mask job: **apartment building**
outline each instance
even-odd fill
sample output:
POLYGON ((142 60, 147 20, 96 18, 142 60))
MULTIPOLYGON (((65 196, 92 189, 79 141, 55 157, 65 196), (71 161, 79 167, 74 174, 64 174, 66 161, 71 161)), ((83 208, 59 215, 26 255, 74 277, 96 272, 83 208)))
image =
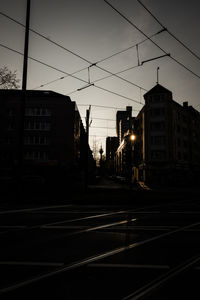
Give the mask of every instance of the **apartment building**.
POLYGON ((135 124, 137 137, 135 145, 137 156, 138 179, 150 182, 164 183, 169 182, 175 183, 193 180, 199 176, 200 164, 200 113, 186 102, 181 105, 173 100, 172 92, 159 84, 154 87, 144 95, 145 105, 136 118, 135 124))
POLYGON ((58 166, 70 169, 75 167, 82 168, 85 160, 84 153, 86 145, 85 142, 85 133, 79 112, 77 108, 76 103, 71 101, 69 97, 50 91, 39 91, 31 90, 27 91, 24 99, 24 93, 20 90, 0 90, 0 168, 13 168, 19 165, 21 156, 23 159, 23 165, 28 166, 58 166), (23 131, 21 127, 22 121, 24 126, 23 131), (21 143, 23 136, 23 146, 21 143))

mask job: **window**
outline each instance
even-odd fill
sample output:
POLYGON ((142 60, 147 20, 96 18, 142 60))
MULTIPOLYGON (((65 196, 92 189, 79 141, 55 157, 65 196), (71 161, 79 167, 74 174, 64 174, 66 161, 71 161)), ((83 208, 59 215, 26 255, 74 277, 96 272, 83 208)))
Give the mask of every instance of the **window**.
POLYGON ((25 110, 25 115, 28 116, 51 116, 51 110, 49 108, 39 107, 27 107, 25 110))
POLYGON ((27 160, 48 160, 48 152, 44 151, 27 151, 26 153, 25 151, 24 158, 27 160))
POLYGON ((159 150, 154 150, 152 151, 151 152, 151 159, 154 160, 161 160, 165 159, 165 151, 159 151, 161 150, 157 151, 159 150))
POLYGON ((29 121, 25 121, 24 126, 25 130, 38 130, 49 131, 51 127, 49 122, 41 122, 29 121))
POLYGON ((48 137, 44 136, 25 136, 25 137, 24 141, 25 145, 47 145, 49 144, 49 140, 48 137))

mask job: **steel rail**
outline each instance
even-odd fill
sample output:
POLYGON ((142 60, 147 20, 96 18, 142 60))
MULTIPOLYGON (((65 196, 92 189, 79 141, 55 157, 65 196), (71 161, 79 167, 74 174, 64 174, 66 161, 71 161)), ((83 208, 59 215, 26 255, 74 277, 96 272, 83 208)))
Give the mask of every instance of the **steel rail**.
POLYGON ((149 283, 140 288, 128 296, 127 296, 121 300, 135 300, 142 299, 155 291, 160 288, 170 280, 175 277, 181 274, 187 270, 191 268, 197 263, 200 261, 200 255, 197 255, 190 258, 166 272, 166 273, 160 276, 149 283))
MULTIPOLYGON (((155 236, 139 242, 137 242, 121 247, 90 257, 79 261, 76 261, 72 263, 56 269, 52 271, 46 273, 42 275, 37 276, 31 279, 26 280, 7 287, 5 288, 0 289, 0 295, 7 293, 34 283, 36 283, 42 280, 48 279, 52 277, 63 273, 67 271, 81 267, 96 261, 98 261, 102 259, 132 249, 146 244, 163 238, 174 234, 180 232, 184 231, 184 230, 195 226, 200 225, 200 222, 196 222, 179 228, 172 231, 155 236)), ((199 261, 199 256, 198 259, 199 261)))

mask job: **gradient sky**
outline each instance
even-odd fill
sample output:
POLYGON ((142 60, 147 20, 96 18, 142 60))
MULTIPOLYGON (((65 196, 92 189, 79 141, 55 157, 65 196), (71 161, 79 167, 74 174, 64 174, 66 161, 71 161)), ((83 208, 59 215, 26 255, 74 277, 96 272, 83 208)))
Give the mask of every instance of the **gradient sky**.
MULTIPOLYGON (((145 89, 144 90, 113 76, 95 83, 100 87, 125 96, 124 98, 93 86, 83 90, 76 91, 87 84, 77 78, 88 81, 88 62, 95 63, 144 40, 145 36, 141 34, 102 0, 31 0, 31 14, 30 27, 51 40, 61 45, 85 59, 84 60, 58 47, 46 40, 31 32, 30 35, 29 56, 58 69, 54 70, 29 59, 28 72, 28 80, 27 89, 33 89, 50 90, 70 96, 77 104, 84 123, 87 108, 86 104, 116 107, 111 109, 92 106, 91 111, 92 122, 90 130, 90 145, 92 149, 94 139, 99 149, 101 145, 105 151, 105 137, 116 135, 115 120, 117 108, 125 109, 127 105, 133 106, 133 116, 137 115, 143 104, 143 94, 156 84, 156 68, 160 66, 159 83, 173 92, 174 100, 181 104, 185 101, 199 109, 200 107, 200 60, 190 53, 166 32, 161 33, 152 39, 176 59, 194 72, 196 76, 179 65, 168 56, 145 64, 118 75, 145 89), (61 72, 62 71, 70 74, 85 68, 86 69, 74 75, 79 78, 66 77, 45 86, 45 84, 67 75, 61 72)), ((200 0, 141 0, 144 4, 160 21, 171 32, 200 57, 200 23, 199 18, 200 0)), ((161 27, 144 9, 136 0, 110 0, 111 4, 149 36, 159 31, 161 27)), ((0 43, 17 51, 23 52, 24 44, 24 28, 0 14, 0 43)), ((136 47, 97 64, 101 67, 114 73, 136 66, 138 62, 136 47)), ((0 12, 4 13, 25 25, 26 5, 26 0, 0 0, 0 12)), ((12 70, 17 70, 18 78, 22 78, 23 59, 20 55, 0 46, 0 67, 5 65, 12 70)), ((140 62, 164 54, 150 40, 139 45, 139 52, 140 62)), ((90 82, 110 75, 94 66, 90 68, 90 82)))

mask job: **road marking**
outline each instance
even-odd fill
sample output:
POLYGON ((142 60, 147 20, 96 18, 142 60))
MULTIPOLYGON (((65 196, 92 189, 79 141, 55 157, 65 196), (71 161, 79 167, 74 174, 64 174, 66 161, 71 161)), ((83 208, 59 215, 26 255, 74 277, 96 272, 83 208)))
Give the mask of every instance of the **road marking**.
POLYGON ((88 265, 87 266, 87 267, 108 268, 123 268, 140 269, 170 269, 170 266, 166 265, 150 265, 144 264, 146 265, 140 264, 117 264, 97 263, 93 263, 88 265))
POLYGON ((21 266, 19 265, 26 266, 48 266, 57 267, 61 267, 65 264, 63 263, 46 262, 36 262, 32 261, 34 262, 24 261, 0 261, 0 265, 17 265, 21 266))
MULTIPOLYGON (((127 224, 127 223, 136 221, 138 219, 133 219, 129 220, 125 220, 112 223, 102 225, 94 227, 91 227, 87 228, 89 226, 81 227, 81 226, 77 228, 86 228, 88 229, 85 229, 75 232, 69 235, 81 234, 79 233, 81 233, 93 231, 110 227, 123 224, 127 224)), ((49 229, 67 229, 71 228, 71 226, 55 225, 44 225, 40 227, 42 228, 49 229)), ((73 230, 73 227, 72 228, 73 230)))
POLYGON ((199 262, 200 258, 200 257, 192 257, 183 263, 169 270, 167 273, 163 274, 154 280, 148 283, 144 286, 143 286, 131 294, 123 298, 122 300, 129 300, 127 299, 134 300, 143 299, 148 295, 161 286, 166 282, 171 279, 188 269, 192 267, 195 264, 199 262))
POLYGON ((15 228, 25 228, 28 226, 24 225, 0 225, 0 228, 5 228, 7 229, 12 228, 10 229, 15 228))
POLYGON ((119 212, 114 212, 101 214, 95 215, 79 218, 67 220, 55 222, 49 223, 42 225, 40 226, 42 227, 52 225, 61 224, 66 223, 79 221, 84 220, 94 219, 106 216, 110 216, 113 215, 126 213, 126 211, 117 211, 119 212))
POLYGON ((60 205, 62 206, 58 205, 60 206, 47 206, 34 208, 30 208, 20 209, 10 210, 0 211, 0 214, 18 213, 24 212, 28 212, 40 210, 55 208, 68 207, 74 206, 72 205, 60 205))
MULTIPOLYGON (((31 279, 26 280, 7 287, 0 289, 0 294, 3 294, 9 292, 18 288, 20 288, 39 281, 43 279, 47 279, 48 278, 79 267, 90 264, 93 262, 115 255, 136 247, 143 245, 148 243, 162 238, 182 231, 188 228, 195 226, 200 223, 195 223, 176 229, 172 231, 158 235, 140 242, 136 242, 123 247, 117 248, 113 250, 105 252, 101 254, 87 258, 83 260, 76 262, 70 264, 62 267, 60 267, 60 269, 49 272, 42 275, 37 276, 31 279)), ((200 258, 196 259, 195 258, 195 263, 198 262, 200 258)), ((130 299, 129 297, 127 298, 123 298, 126 299, 130 299)), ((193 265, 194 261, 192 261, 193 265)))

